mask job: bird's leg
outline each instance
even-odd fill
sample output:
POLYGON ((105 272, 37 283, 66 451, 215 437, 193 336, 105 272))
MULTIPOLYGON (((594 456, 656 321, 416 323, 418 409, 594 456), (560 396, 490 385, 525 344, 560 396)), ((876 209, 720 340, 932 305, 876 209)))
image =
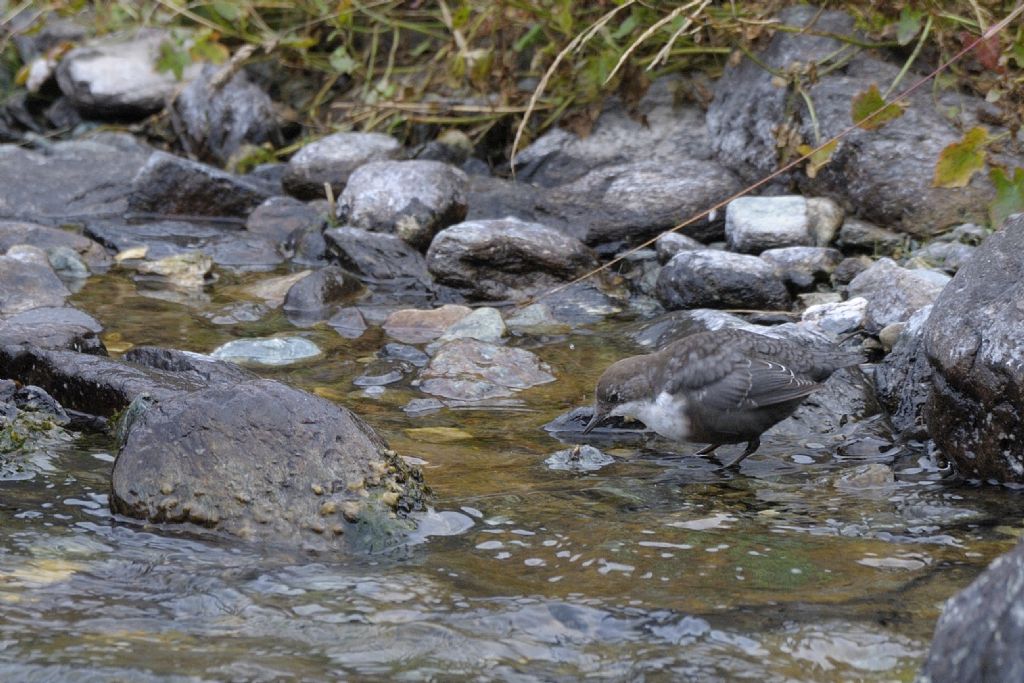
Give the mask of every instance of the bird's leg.
POLYGON ((714 452, 718 448, 720 444, 709 444, 695 453, 695 455, 701 456, 708 455, 714 452))
POLYGON ((747 457, 755 452, 760 447, 760 441, 759 437, 756 437, 749 441, 743 453, 737 458, 731 462, 717 469, 717 471, 721 471, 734 468, 747 457))

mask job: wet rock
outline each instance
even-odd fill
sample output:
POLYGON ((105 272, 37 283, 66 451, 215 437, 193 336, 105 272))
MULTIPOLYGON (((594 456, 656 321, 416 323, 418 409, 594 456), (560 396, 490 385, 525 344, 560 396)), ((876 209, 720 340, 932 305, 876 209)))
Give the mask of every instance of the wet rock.
POLYGON ((939 618, 929 650, 918 679, 920 683, 958 683, 962 681, 1009 681, 1024 680, 1024 654, 1019 646, 1024 634, 1024 611, 1018 609, 1024 599, 1024 544, 1018 544, 1013 550, 999 557, 973 582, 946 602, 939 618))
POLYGON ((810 201, 801 196, 775 196, 771 197, 743 197, 733 200, 726 208, 725 234, 731 249, 743 253, 758 254, 767 249, 801 246, 825 246, 831 242, 842 219, 842 211, 831 200, 817 199, 813 209, 810 201))
POLYGON ((910 259, 909 263, 918 264, 925 268, 939 268, 950 274, 955 274, 960 267, 972 256, 976 247, 958 242, 932 242, 910 253, 910 259))
POLYGON ((233 66, 222 67, 207 64, 181 91, 173 103, 174 112, 183 126, 179 141, 190 156, 213 160, 223 166, 245 145, 259 145, 278 136, 276 111, 270 97, 259 87, 250 81, 244 71, 240 70, 233 74, 228 71, 233 66))
MULTIPOLYGON (((568 233, 590 246, 599 247, 602 253, 613 252, 656 236, 661 232, 675 226, 683 219, 699 212, 727 198, 741 189, 739 179, 730 171, 713 161, 682 158, 666 163, 643 161, 598 168, 571 182, 548 190, 541 198, 543 212, 564 222, 568 233)), ((704 218, 682 229, 682 233, 704 242, 712 241, 722 236, 721 221, 704 218)))
POLYGON ((609 101, 588 134, 579 136, 563 128, 554 127, 518 154, 516 174, 520 181, 543 187, 552 187, 572 182, 589 171, 603 166, 648 160, 656 164, 671 165, 678 159, 707 160, 711 158, 703 110, 698 106, 684 103, 686 83, 675 77, 663 77, 653 82, 638 102, 627 103, 616 97, 609 101))
POLYGON ((903 268, 890 259, 882 258, 854 278, 848 286, 849 297, 864 297, 868 302, 865 324, 865 329, 872 333, 876 333, 889 324, 906 320, 919 309, 934 302, 944 287, 944 280, 948 282, 948 276, 938 272, 903 268))
POLYGON ((60 246, 50 248, 46 250, 47 259, 56 274, 64 281, 80 281, 89 277, 91 271, 75 251, 67 247, 60 246))
POLYGON ((488 342, 496 342, 507 335, 507 329, 500 312, 496 309, 489 307, 475 308, 471 313, 448 327, 438 339, 438 344, 458 339, 468 338, 488 342))
POLYGON ((103 356, 59 350, 45 350, 29 345, 15 346, 0 346, 0 375, 14 379, 24 384, 33 384, 43 388, 66 408, 94 415, 110 416, 128 406, 135 398, 145 394, 156 400, 168 399, 179 394, 203 388, 207 384, 186 373, 178 373, 115 360, 103 356))
POLYGON ((867 300, 861 297, 855 297, 848 300, 821 304, 808 307, 802 315, 802 321, 809 326, 812 326, 833 337, 850 333, 863 327, 866 320, 867 300))
POLYGON ((123 360, 145 367, 176 373, 176 376, 186 378, 203 386, 222 384, 229 386, 258 378, 255 374, 233 363, 223 361, 204 354, 152 346, 137 346, 127 351, 123 356, 123 360))
POLYGON ((666 232, 659 237, 655 243, 658 262, 662 264, 666 263, 677 253, 684 251, 706 249, 705 245, 690 237, 674 232, 666 232))
POLYGON ((396 288, 407 288, 428 289, 432 283, 427 270, 427 263, 423 255, 397 236, 373 232, 355 227, 331 228, 324 232, 327 258, 360 277, 364 282, 396 288))
POLYGON ((544 430, 563 443, 578 444, 580 439, 584 438, 593 443, 616 445, 642 445, 652 433, 647 430, 641 422, 616 416, 607 419, 585 436, 581 432, 593 416, 593 406, 574 408, 560 415, 543 426, 544 430))
POLYGON ((8 345, 31 344, 42 349, 67 350, 106 356, 106 350, 98 335, 102 330, 102 325, 91 316, 79 310, 68 307, 40 307, 7 316, 0 316, 0 346, 8 345))
POLYGON ((1024 424, 1021 419, 1024 414, 1024 357, 1020 341, 1024 334, 1024 310, 1021 306, 1024 284, 1024 215, 1016 214, 1005 222, 1002 228, 987 239, 938 297, 924 329, 924 351, 934 371, 931 396, 926 414, 929 433, 942 454, 966 477, 1007 482, 1024 482, 1024 424))
POLYGON ((660 302, 668 309, 713 308, 780 309, 789 308, 790 299, 785 285, 768 263, 758 257, 705 249, 681 252, 673 257, 662 269, 657 282, 657 295, 660 302))
POLYGON ((474 401, 511 396, 519 390, 554 381, 555 377, 549 372, 549 368, 532 353, 522 349, 508 348, 472 339, 460 339, 446 343, 441 347, 421 374, 420 389, 427 393, 453 400, 474 401))
POLYGON ((57 469, 53 460, 56 452, 67 447, 75 437, 64 428, 71 423, 71 419, 62 406, 41 388, 31 385, 19 387, 14 381, 0 379, 0 481, 23 481, 31 479, 39 472, 55 473, 57 469))
POLYGON ((69 231, 37 224, 17 221, 0 221, 0 254, 16 244, 25 244, 37 247, 48 252, 63 248, 73 250, 90 269, 103 270, 110 266, 111 260, 105 249, 101 245, 86 237, 69 231))
MULTIPOLYGON (((182 85, 170 71, 158 72, 155 67, 160 58, 160 43, 173 39, 168 32, 154 29, 143 29, 132 35, 107 36, 82 47, 75 48, 65 55, 57 69, 57 80, 61 90, 82 113, 99 118, 140 118, 163 109, 166 100, 182 85)), ((190 81, 200 73, 201 65, 197 63, 185 67, 181 81, 190 81)))
POLYGON ((381 387, 401 381, 407 375, 415 369, 413 365, 404 361, 393 359, 379 359, 369 363, 362 374, 353 380, 354 385, 360 387, 381 387))
POLYGON ((452 325, 469 315, 473 311, 469 307, 451 304, 447 304, 435 309, 426 310, 416 309, 403 309, 395 311, 388 316, 383 325, 384 331, 393 338, 401 342, 412 344, 429 342, 437 338, 452 325))
MULTIPOLYGON (((854 18, 845 13, 808 6, 793 6, 780 13, 782 23, 799 28, 813 23, 814 32, 777 32, 756 60, 744 59, 728 68, 715 85, 715 96, 708 111, 707 126, 718 159, 748 180, 760 179, 778 167, 778 130, 788 126, 803 142, 829 138, 850 125, 850 97, 876 84, 892 82, 902 64, 885 62, 875 53, 864 50, 849 58, 839 52, 847 43, 830 35, 854 35, 854 18), (788 88, 776 86, 774 73, 793 73, 809 64, 829 65, 841 58, 844 66, 803 85, 807 98, 815 104, 813 117, 802 100, 788 88)), ((993 194, 985 179, 979 173, 967 187, 953 189, 933 187, 934 165, 944 147, 961 139, 962 127, 946 118, 946 107, 935 104, 931 93, 922 91, 912 95, 902 116, 873 131, 856 130, 845 138, 827 165, 811 179, 800 170, 791 174, 804 193, 842 197, 866 219, 913 234, 932 234, 966 219, 981 218, 993 194)), ((984 104, 978 100, 957 98, 958 109, 974 110, 984 104)))
POLYGON ((506 324, 509 330, 515 333, 540 335, 545 334, 563 334, 571 330, 570 326, 556 318, 551 309, 544 303, 534 303, 522 308, 516 309, 507 315, 506 324))
POLYGON ((889 353, 873 370, 877 397, 886 410, 895 431, 907 438, 925 439, 927 435, 924 412, 930 394, 932 371, 923 352, 922 345, 925 325, 933 308, 930 304, 916 311, 902 327, 889 353))
POLYGON ((875 256, 897 256, 908 247, 908 237, 904 234, 878 226, 863 220, 848 216, 844 221, 839 233, 837 245, 845 251, 856 251, 875 256))
POLYGON ((367 162, 400 159, 403 155, 401 144, 393 137, 379 133, 339 132, 303 146, 289 161, 281 182, 290 194, 303 199, 325 198, 324 184, 330 183, 334 198, 340 197, 352 172, 367 162))
POLYGON ((155 214, 159 216, 183 215, 188 216, 226 216, 245 217, 269 196, 263 187, 211 166, 161 152, 154 152, 132 181, 127 209, 137 214, 155 214))
POLYGON ((837 489, 850 492, 881 491, 890 494, 895 488, 895 477, 891 466, 879 463, 869 463, 869 464, 857 466, 846 472, 841 473, 833 479, 833 486, 837 489))
POLYGON ((626 302, 622 296, 616 297, 605 291, 592 278, 553 291, 549 290, 544 293, 543 301, 555 318, 572 327, 576 327, 601 321, 606 317, 621 312, 625 307, 626 302))
POLYGON ((295 234, 311 229, 321 230, 326 222, 326 213, 314 204, 303 202, 287 196, 274 196, 267 199, 253 210, 246 219, 246 230, 250 233, 268 238, 280 245, 286 244, 295 234))
POLYGON ((67 297, 71 294, 49 264, 44 253, 34 248, 17 248, 8 249, 6 255, 0 255, 0 315, 8 315, 42 307, 61 307, 67 297), (35 252, 32 256, 23 252, 29 249, 35 252))
POLYGON ((86 221, 93 217, 124 214, 132 179, 153 151, 126 134, 98 134, 87 139, 56 143, 40 151, 32 151, 16 146, 0 145, 0 218, 55 226, 86 221))
POLYGON ((269 307, 259 303, 251 302, 237 302, 212 311, 208 311, 202 315, 215 325, 232 325, 245 322, 254 322, 263 318, 269 311, 269 307))
POLYGON ((357 308, 353 307, 344 307, 332 316, 326 321, 328 325, 334 329, 343 337, 350 339, 360 338, 367 328, 367 323, 357 308))
POLYGON ((243 289, 244 294, 261 299, 270 307, 275 308, 282 305, 286 294, 294 284, 308 276, 313 271, 303 270, 288 275, 266 278, 243 289))
POLYGON ((337 266, 330 266, 315 271, 298 281, 288 290, 283 303, 284 310, 290 314, 294 314, 303 321, 314 322, 329 317, 329 311, 344 302, 351 302, 363 289, 360 283, 353 276, 337 266))
POLYGON ((429 356, 421 350, 409 345, 398 343, 387 343, 377 354, 378 358, 397 360, 406 362, 416 367, 423 367, 429 362, 429 356))
POLYGON ((423 507, 424 493, 420 471, 410 469, 369 426, 348 410, 326 400, 269 380, 254 380, 230 387, 216 387, 152 404, 132 420, 112 471, 111 509, 116 513, 155 522, 190 523, 256 542, 318 550, 378 550, 395 543, 413 526, 402 519, 406 513, 423 507))
POLYGON ((542 224, 521 222, 515 218, 461 223, 438 233, 427 252, 427 266, 438 282, 454 287, 466 289, 471 297, 488 300, 520 299, 576 277, 595 265, 595 255, 580 242, 542 224))
POLYGON ((439 162, 414 160, 410 161, 382 161, 366 163, 352 173, 338 203, 339 218, 354 226, 380 232, 393 233, 416 248, 424 251, 439 231, 462 220, 467 212, 466 196, 467 176, 457 168, 439 162))
POLYGON ((210 353, 211 357, 236 363, 244 363, 269 366, 281 366, 296 363, 320 355, 321 351, 312 341, 299 337, 274 337, 272 338, 254 338, 233 340, 218 347, 210 353))
MULTIPOLYGON (((267 270, 280 263, 284 260, 275 242, 269 238, 209 224, 180 221, 160 221, 129 223, 117 220, 97 220, 91 222, 85 233, 115 252, 122 253, 142 247, 146 249, 139 258, 151 261, 200 252, 220 266, 243 270, 267 270)), ((122 260, 122 265, 129 267, 137 265, 134 260, 122 260)))
POLYGON ((830 276, 842 259, 842 255, 838 250, 824 247, 796 247, 771 248, 764 251, 759 256, 774 267, 777 275, 791 288, 798 291, 806 291, 812 289, 816 284, 829 282, 830 276))
POLYGON ((576 471, 585 472, 596 471, 615 462, 614 458, 589 445, 578 445, 572 448, 561 450, 554 453, 544 461, 548 468, 554 470, 576 471))
POLYGON ((213 263, 211 258, 200 251, 192 251, 173 255, 150 261, 143 261, 136 264, 135 268, 140 274, 156 276, 175 286, 187 288, 202 287, 207 281, 211 274, 213 263))

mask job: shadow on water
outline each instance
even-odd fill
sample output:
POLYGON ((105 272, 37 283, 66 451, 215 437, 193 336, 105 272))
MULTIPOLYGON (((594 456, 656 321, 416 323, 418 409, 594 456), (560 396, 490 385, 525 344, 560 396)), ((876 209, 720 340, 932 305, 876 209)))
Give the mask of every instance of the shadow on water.
MULTIPOLYGON (((4 680, 252 681, 349 679, 440 680, 575 680, 585 675, 603 679, 908 680, 921 661, 942 602, 1013 544, 1022 530, 999 521, 1021 518, 1024 501, 1016 491, 949 485, 921 453, 856 451, 858 456, 839 457, 837 446, 781 435, 770 440, 736 472, 715 472, 718 463, 668 443, 644 438, 600 445, 615 461, 591 472, 551 469, 544 460, 565 447, 542 426, 572 406, 585 404, 600 368, 627 352, 591 335, 570 335, 532 349, 550 363, 560 381, 524 392, 512 408, 443 410, 410 416, 400 408, 422 394, 406 382, 373 396, 351 384, 384 341, 376 327, 352 342, 321 326, 301 331, 325 351, 307 364, 259 371, 337 400, 364 416, 403 454, 421 458, 439 510, 458 511, 469 529, 378 556, 350 560, 285 553, 113 519, 106 508, 111 444, 96 438, 61 445, 32 477, 0 482, 0 676, 4 680), (895 458, 896 480, 849 486, 839 476, 854 467, 895 458)), ((78 304, 101 319, 110 339, 126 344, 158 344, 205 352, 232 338, 296 330, 274 313, 259 322, 217 326, 206 314, 231 302, 215 292, 204 304, 154 301, 135 293, 131 282, 113 274, 95 280, 78 297, 78 304)))

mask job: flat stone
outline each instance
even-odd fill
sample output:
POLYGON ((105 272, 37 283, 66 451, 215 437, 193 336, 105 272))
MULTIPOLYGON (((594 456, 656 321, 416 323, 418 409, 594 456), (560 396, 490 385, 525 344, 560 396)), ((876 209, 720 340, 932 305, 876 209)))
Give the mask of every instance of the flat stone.
POLYGON ((527 334, 563 334, 571 330, 570 326, 555 317, 550 308, 544 302, 538 302, 515 310, 508 315, 505 321, 508 329, 516 333, 527 334))
POLYGON ((469 315, 473 311, 469 307, 451 304, 447 304, 439 308, 430 310, 412 309, 401 309, 390 314, 383 325, 384 331, 393 338, 399 341, 412 344, 429 342, 438 337, 450 326, 469 315))
POLYGON ((102 330, 102 325, 91 316, 77 309, 66 307, 41 307, 28 310, 8 316, 0 317, 0 346, 9 345, 31 344, 42 349, 53 349, 68 350, 99 355, 106 355, 106 350, 98 335, 102 330))
POLYGON ((340 132, 332 134, 303 146, 289 161, 282 179, 283 186, 290 194, 303 199, 325 198, 324 184, 329 182, 335 199, 339 197, 344 189, 352 172, 367 162, 400 159, 404 153, 398 140, 383 133, 340 132))
POLYGON ((481 307, 475 309, 468 315, 449 326, 438 339, 438 344, 458 339, 468 338, 488 342, 494 342, 498 341, 507 335, 507 329, 500 312, 496 309, 489 307, 481 307))
POLYGON ((111 257, 101 245, 89 238, 70 231, 27 222, 15 221, 0 221, 0 254, 16 244, 27 244, 48 251, 64 248, 72 250, 90 269, 103 270, 111 265, 111 257))
POLYGON ((421 374, 420 389, 427 393, 454 400, 475 401, 510 396, 517 391, 556 380, 547 367, 531 352, 521 349, 503 347, 472 339, 460 339, 449 342, 441 347, 421 374))
POLYGON ((320 355, 321 351, 312 341, 299 337, 275 337, 273 338, 254 338, 233 340, 218 347, 208 355, 214 358, 239 363, 249 363, 258 365, 275 366, 288 365, 320 355))
POLYGON ((310 275, 314 271, 308 270, 303 270, 287 275, 266 278, 243 288, 243 292, 247 295, 261 299, 273 308, 281 306, 287 293, 295 283, 310 275))
POLYGON ((895 256, 908 247, 909 239, 907 235, 875 225, 869 222, 853 217, 847 217, 840 228, 837 245, 846 251, 856 251, 876 256, 895 256))
POLYGON ((787 309, 791 302, 784 283, 776 274, 773 267, 759 257, 705 249, 677 253, 662 269, 657 282, 658 300, 668 309, 713 308, 766 309, 787 309))
POLYGON ((356 278, 337 266, 330 266, 315 271, 293 284, 286 294, 283 304, 284 311, 299 313, 321 319, 333 308, 344 302, 349 302, 362 292, 362 287, 356 278))
POLYGON ((396 236, 353 227, 331 228, 324 232, 327 258, 361 278, 365 283, 389 287, 430 289, 431 279, 427 271, 427 262, 421 253, 396 236))
POLYGON ((833 336, 837 336, 849 333, 861 328, 865 325, 868 301, 861 297, 855 297, 844 301, 820 304, 809 306, 802 315, 802 321, 815 326, 833 336))
POLYGON ((367 323, 358 309, 354 307, 344 307, 332 316, 326 321, 328 325, 334 329, 343 337, 350 339, 360 338, 367 328, 367 323))
POLYGON ((326 213, 315 204, 303 202, 287 196, 274 196, 265 200, 250 213, 246 220, 246 230, 250 233, 268 238, 279 244, 286 244, 295 235, 310 229, 320 229, 326 224, 326 213))

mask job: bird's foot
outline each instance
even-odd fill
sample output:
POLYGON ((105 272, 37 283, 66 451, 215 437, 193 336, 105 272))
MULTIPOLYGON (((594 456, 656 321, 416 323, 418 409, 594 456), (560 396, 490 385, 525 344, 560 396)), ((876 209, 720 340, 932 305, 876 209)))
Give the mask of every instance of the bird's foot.
POLYGON ((743 453, 738 457, 730 462, 715 469, 716 472, 719 472, 737 468, 740 463, 759 448, 760 444, 759 438, 755 438, 747 443, 747 445, 743 453))

